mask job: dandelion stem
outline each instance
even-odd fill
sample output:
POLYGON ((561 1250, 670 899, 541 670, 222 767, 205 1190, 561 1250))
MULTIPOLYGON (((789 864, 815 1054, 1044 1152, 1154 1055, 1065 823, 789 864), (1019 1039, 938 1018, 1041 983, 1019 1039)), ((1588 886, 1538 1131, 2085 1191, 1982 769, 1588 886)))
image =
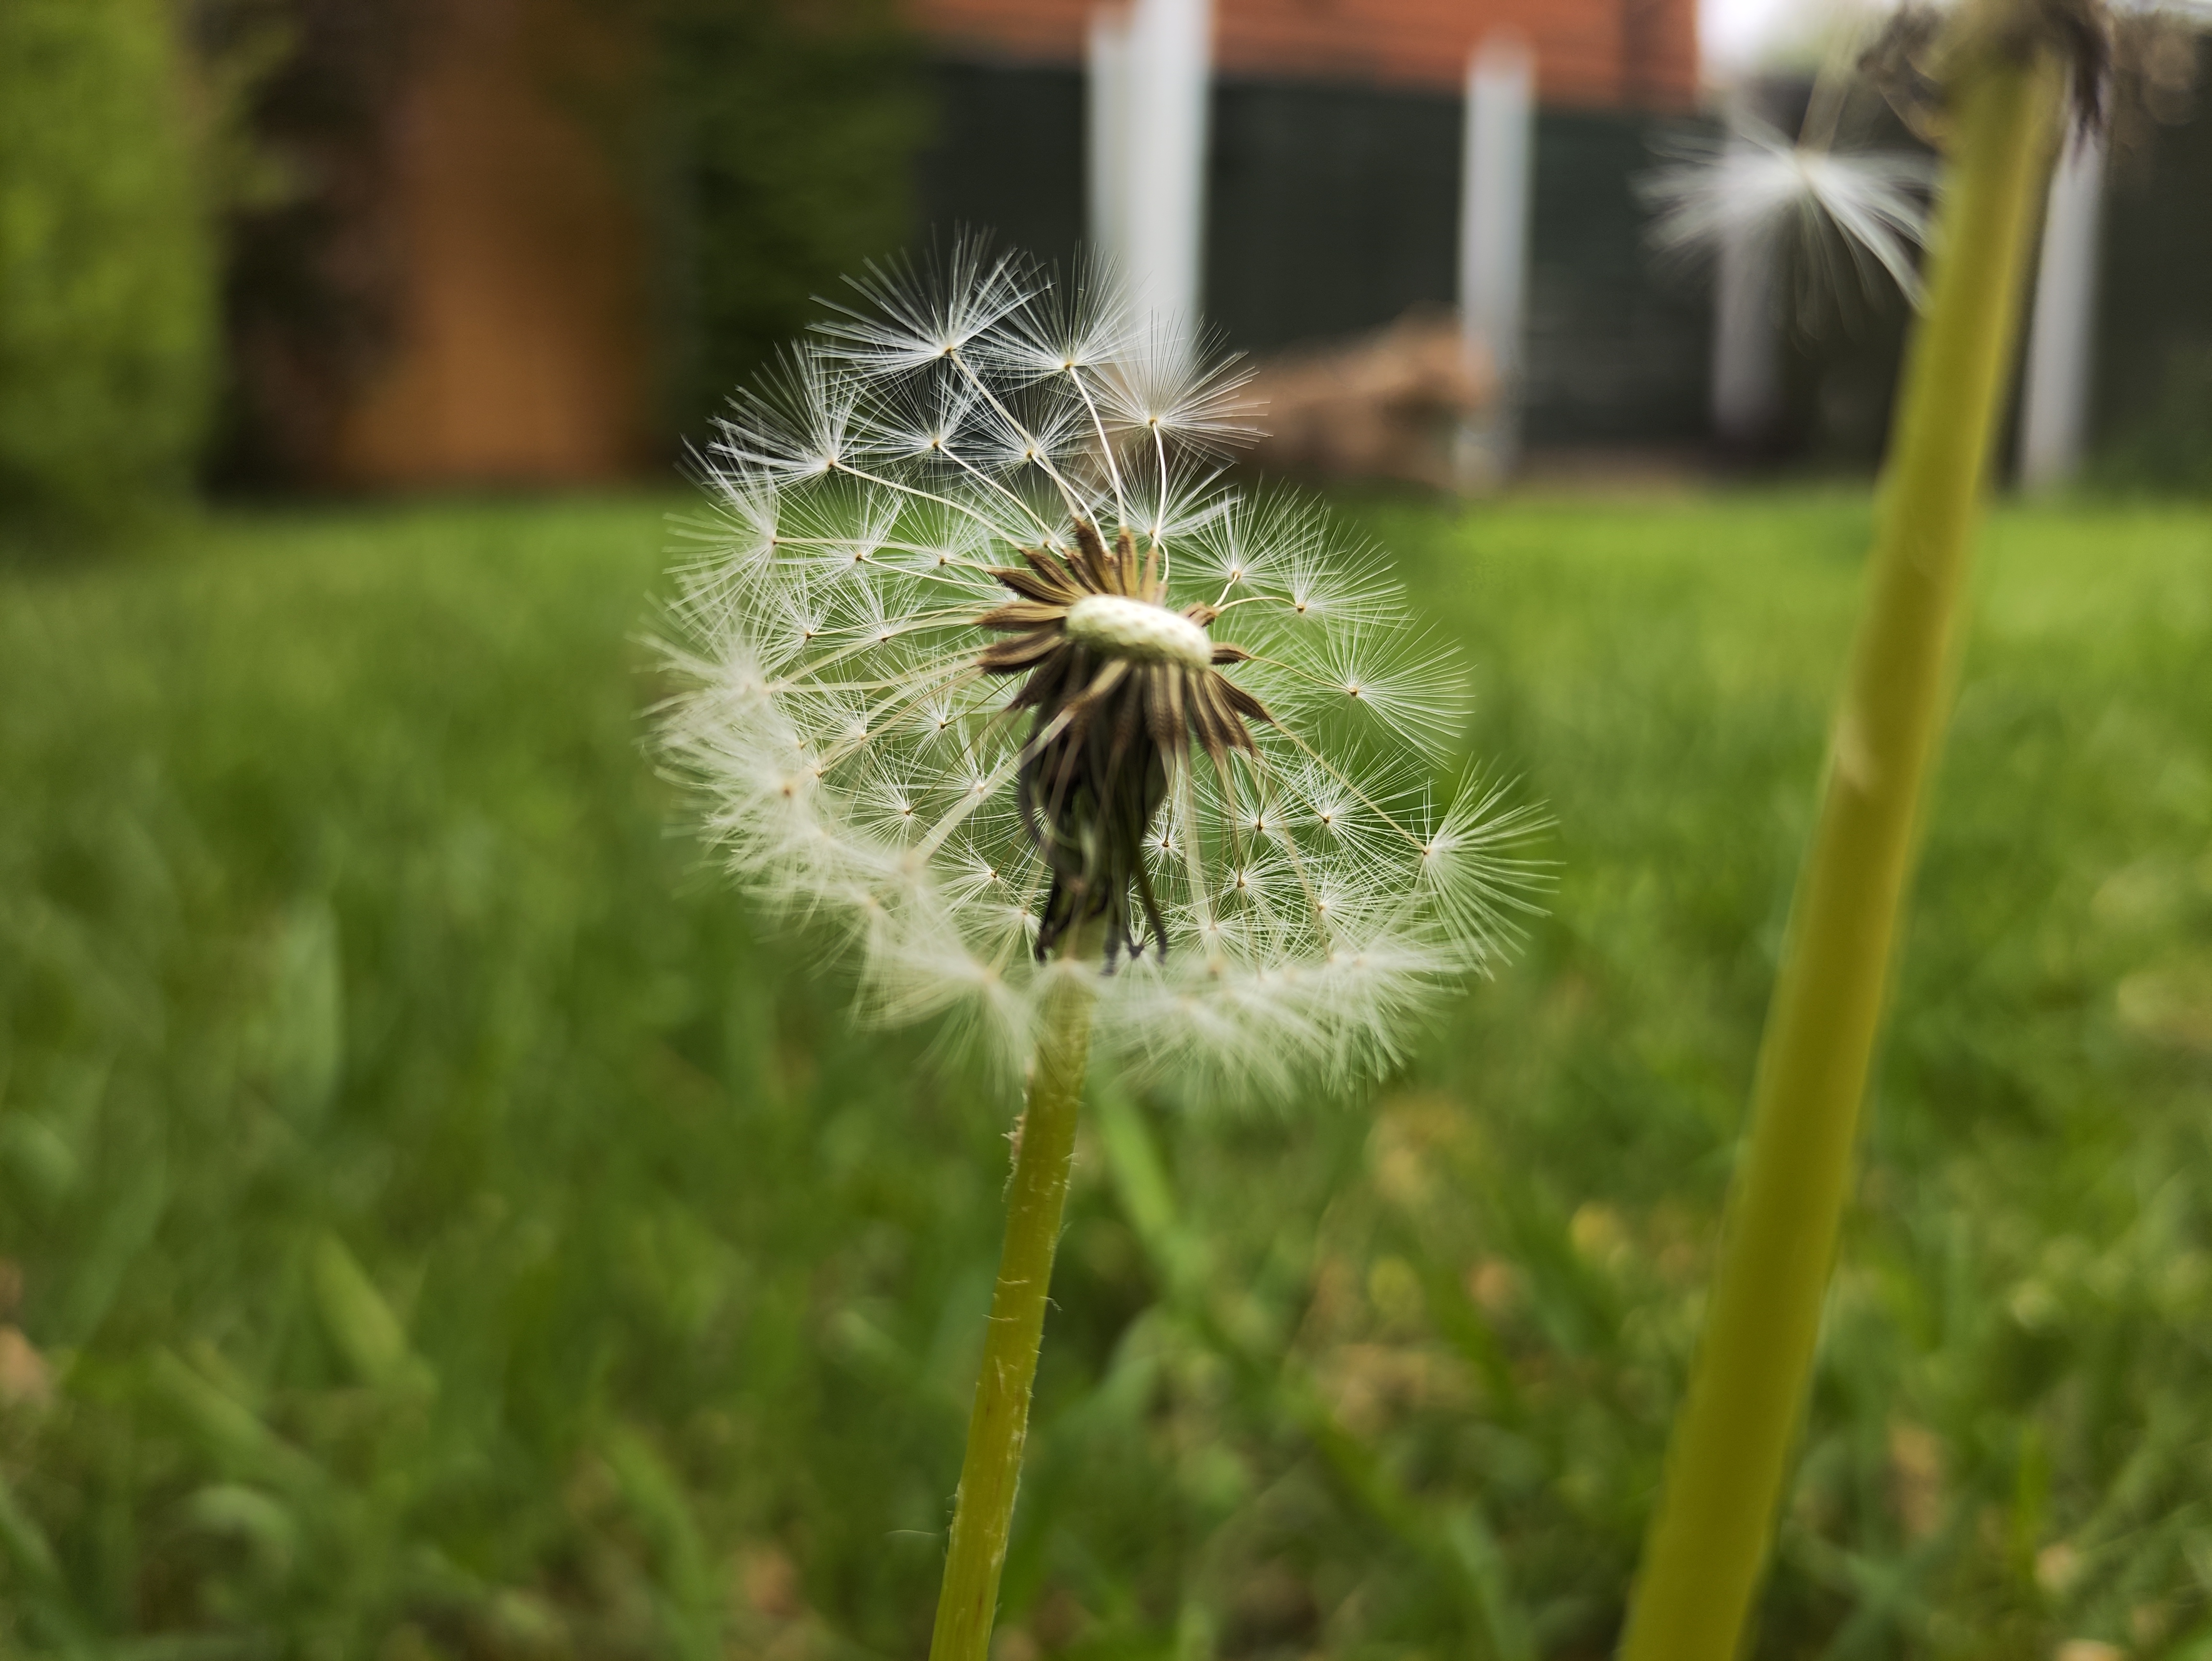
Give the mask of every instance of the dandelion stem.
POLYGON ((1017 1491, 1052 1269, 1068 1185, 1092 1021, 1094 992, 1084 976, 1061 977, 1047 997, 1026 1108, 1020 1121, 1005 1238, 972 1411, 929 1661, 986 1661, 1017 1491))
POLYGON ((1652 1528, 1623 1647, 1622 1661, 1728 1661, 1735 1652, 1767 1550, 1811 1371, 1824 1295, 1848 1188, 1856 1128, 1913 850, 1915 823, 1948 705, 1948 669, 1994 425, 2014 348, 2027 243, 2053 146, 2060 74, 2048 53, 1990 49, 1962 64, 1952 87, 1951 156, 1927 311, 1912 344, 1878 512, 1868 596, 1832 741, 1820 815, 1798 889, 1757 1072, 1747 1150, 1731 1198, 1723 1255, 1689 1396, 1674 1433, 1662 1502, 1652 1528))

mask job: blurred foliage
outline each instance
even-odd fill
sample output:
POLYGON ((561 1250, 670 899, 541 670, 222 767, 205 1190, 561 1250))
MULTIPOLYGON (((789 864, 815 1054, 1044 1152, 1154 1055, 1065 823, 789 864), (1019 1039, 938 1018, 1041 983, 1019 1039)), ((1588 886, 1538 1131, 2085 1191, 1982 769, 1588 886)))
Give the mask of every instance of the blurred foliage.
POLYGON ((642 0, 657 16, 658 59, 651 119, 664 154, 663 254, 677 335, 670 341, 670 417, 677 432, 699 440, 702 423, 776 347, 820 313, 813 297, 841 292, 842 276, 899 250, 911 229, 915 151, 927 132, 927 103, 919 47, 902 26, 895 0, 839 0, 827 5, 786 0, 642 0))
MULTIPOLYGON (((927 1036, 855 1033, 806 943, 754 928, 690 843, 639 744, 653 684, 633 639, 665 535, 651 503, 226 520, 191 559, 9 581, 0 622, 0 1655, 208 1656, 843 1658, 922 1651, 1000 1226, 1010 1104, 927 1062, 927 1036)), ((1369 514, 1477 673, 1476 754, 1499 759, 1559 812, 1563 887, 1522 960, 1450 1010, 1407 1073, 1369 1099, 1236 1116, 1094 1080, 1007 1581, 1003 1657, 1591 1657, 1608 1652, 1688 1353, 1869 527, 1857 499, 1781 496, 1369 514)), ((2201 686, 2212 630, 2212 515, 2148 510, 1998 515, 1801 1467, 1758 1654, 2016 1658, 2079 1638, 2171 1661, 2212 1654, 2212 730, 2201 686)))
POLYGON ((2101 210, 2096 300, 2093 482, 2123 490, 2181 491, 2212 498, 2212 216, 2203 210, 2212 185, 2212 36, 2205 15, 2181 9, 2152 8, 2123 15, 2116 39, 2119 76, 2101 210))
MULTIPOLYGON (((659 288, 653 304, 665 437, 701 436, 705 420, 773 349, 814 315, 811 296, 836 289, 842 274, 900 247, 910 226, 914 153, 927 126, 921 58, 890 0, 546 0, 527 14, 536 72, 548 104, 599 143, 638 197, 659 288)), ((231 392, 215 470, 222 483, 260 484, 309 482, 328 465, 345 412, 393 351, 409 253, 396 176, 402 112, 409 84, 443 51, 441 8, 422 0, 196 0, 197 35, 208 62, 222 67, 236 142, 223 149, 235 185, 225 235, 231 392)))
POLYGON ((421 41, 435 12, 421 0, 191 0, 194 41, 216 119, 209 166, 222 213, 226 378, 208 472, 217 487, 302 484, 326 472, 347 412, 388 358, 395 341, 407 246, 393 183, 408 76, 419 67, 421 41))
POLYGON ((2165 358, 2163 394, 2148 411, 2126 423, 2118 434, 2100 448, 2090 474, 2095 484, 2111 490, 2175 493, 2212 499, 2212 340, 2171 344, 2165 358))
POLYGON ((0 7, 0 512, 66 526, 107 525, 185 489, 204 429, 216 365, 215 249, 206 217, 185 70, 167 0, 9 0, 0 7))

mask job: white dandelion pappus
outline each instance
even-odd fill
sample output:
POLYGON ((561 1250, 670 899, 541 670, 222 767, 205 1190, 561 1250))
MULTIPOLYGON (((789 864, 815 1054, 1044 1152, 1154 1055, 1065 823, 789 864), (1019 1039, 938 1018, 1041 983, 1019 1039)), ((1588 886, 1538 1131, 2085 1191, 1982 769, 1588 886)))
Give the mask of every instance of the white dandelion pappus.
POLYGON ((1656 171, 1641 183, 1640 192, 1658 210, 1650 238, 1661 252, 1675 252, 1718 246, 1741 238, 1774 240, 1792 230, 1808 237, 1824 226, 1832 228, 1862 270, 1869 259, 1882 268, 1911 303, 1920 303, 1920 283, 1911 250, 1924 244, 1927 228, 1926 201, 1936 173, 1932 159, 1902 151, 1841 150, 1795 142, 1763 122, 1740 118, 1726 137, 1684 143, 1680 160, 1656 171))
POLYGON ((1438 807, 1428 795, 1429 767, 1460 731, 1466 695, 1450 653, 1420 634, 1373 550, 1346 549, 1311 506, 1246 500, 1207 468, 1238 429, 1229 374, 1131 325, 1104 285, 1058 287, 1029 266, 963 248, 940 273, 872 273, 849 313, 732 409, 705 462, 719 511, 678 575, 671 662, 684 687, 662 709, 663 752, 703 799, 707 830, 756 897, 813 923, 838 923, 859 942, 866 1007, 885 1020, 961 1012, 1009 1064, 1028 1055, 1044 991, 1057 976, 1090 977, 1097 1043, 1127 1059, 1276 1092, 1311 1068, 1337 1077, 1376 1070, 1399 1054, 1407 1019, 1510 944, 1541 871, 1519 852, 1540 818, 1477 788, 1438 807), (1079 964, 1057 948, 1097 928, 1103 960, 1079 964))

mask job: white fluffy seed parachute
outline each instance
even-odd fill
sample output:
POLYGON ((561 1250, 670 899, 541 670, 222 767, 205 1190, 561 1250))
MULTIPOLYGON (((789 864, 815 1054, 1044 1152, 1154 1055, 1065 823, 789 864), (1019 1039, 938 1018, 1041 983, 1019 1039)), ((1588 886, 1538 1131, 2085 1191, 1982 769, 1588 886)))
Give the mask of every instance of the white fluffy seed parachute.
POLYGON ((1739 117, 1726 137, 1688 138, 1672 145, 1677 159, 1640 180, 1639 192, 1655 210, 1650 240, 1663 254, 1716 250, 1735 240, 1777 247, 1794 238, 1798 256, 1809 263, 1800 277, 1807 290, 1840 289, 1843 269, 1837 256, 1846 256, 1869 292, 1878 267, 1916 307, 1923 299, 1913 249, 1925 245, 1928 231, 1927 202, 1936 185, 1934 160, 1912 152, 1844 149, 1793 141, 1763 122, 1739 117))
POLYGON ((1027 1057, 1042 989, 1054 975, 1095 978, 1097 1042, 1127 1062, 1273 1094, 1311 1072, 1336 1080, 1387 1067, 1423 1008, 1508 947, 1544 873, 1523 850, 1541 817, 1478 783, 1438 800, 1431 771, 1462 733, 1466 697, 1452 651, 1423 636, 1375 551, 1342 545, 1320 510, 1288 499, 1252 502, 1221 481, 1213 465, 1241 436, 1230 375, 1131 316, 1104 283, 1059 285, 1031 266, 965 246, 936 271, 896 270, 858 283, 852 309, 732 406, 705 459, 715 508, 678 575, 667 659, 681 689, 660 710, 662 752, 701 799, 709 834, 755 897, 795 918, 857 936, 866 1009, 889 1021, 950 1013, 1009 1067, 1027 1057), (1093 919, 1106 928, 1101 960, 1052 949, 1093 919))

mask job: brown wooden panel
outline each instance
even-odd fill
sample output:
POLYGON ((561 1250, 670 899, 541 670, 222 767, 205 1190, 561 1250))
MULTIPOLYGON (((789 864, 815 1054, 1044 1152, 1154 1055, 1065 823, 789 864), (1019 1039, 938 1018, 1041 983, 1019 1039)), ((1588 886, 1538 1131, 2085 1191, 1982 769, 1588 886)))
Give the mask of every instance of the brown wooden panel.
POLYGON ((394 190, 403 271, 394 352, 342 422, 333 471, 341 481, 366 485, 573 483, 634 475, 647 455, 649 345, 642 314, 644 236, 592 115, 627 57, 587 15, 562 0, 444 0, 399 119, 394 190))

